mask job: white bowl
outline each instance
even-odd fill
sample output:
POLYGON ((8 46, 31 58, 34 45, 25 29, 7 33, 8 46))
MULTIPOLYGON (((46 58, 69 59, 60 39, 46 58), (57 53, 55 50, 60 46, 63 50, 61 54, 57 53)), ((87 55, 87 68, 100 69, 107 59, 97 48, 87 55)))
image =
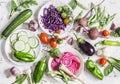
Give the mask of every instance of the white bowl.
MULTIPOLYGON (((44 8, 47 8, 51 5, 55 6, 55 7, 67 5, 70 9, 72 11, 73 11, 69 5, 64 3, 65 2, 63 2, 59 0, 52 0, 50 1, 43 6, 40 10, 38 16, 38 21, 41 28, 44 32, 50 35, 53 35, 53 33, 50 33, 47 28, 46 30, 44 27, 44 25, 41 21, 42 18, 40 17, 43 16, 43 12, 44 8)), ((67 25, 64 31, 60 31, 62 32, 59 34, 55 34, 61 36, 71 29, 73 26, 73 22, 71 22, 71 23, 67 25)), ((72 13, 72 15, 73 15, 73 14, 72 13)))
MULTIPOLYGON (((80 76, 82 73, 84 69, 84 63, 82 55, 76 50, 70 46, 68 45, 66 45, 64 46, 60 48, 59 48, 61 52, 70 52, 74 54, 76 57, 77 55, 80 60, 80 67, 77 74, 76 75, 76 76, 80 76)), ((48 63, 48 69, 49 71, 53 71, 51 65, 53 59, 54 58, 50 57, 48 63)), ((57 78, 53 78, 55 79, 62 82, 63 81, 57 78)), ((55 75, 50 75, 53 76, 55 75)))
POLYGON ((14 61, 11 57, 12 47, 11 48, 10 38, 13 33, 17 33, 21 31, 25 31, 28 35, 30 38, 30 36, 34 36, 39 40, 39 38, 38 37, 36 34, 29 30, 25 29, 19 29, 15 31, 6 39, 5 46, 5 53, 8 59, 13 63, 17 65, 23 65, 28 66, 32 64, 36 61, 39 56, 41 49, 41 44, 40 40, 39 42, 39 46, 35 49, 36 54, 36 58, 34 62, 18 62, 14 61))

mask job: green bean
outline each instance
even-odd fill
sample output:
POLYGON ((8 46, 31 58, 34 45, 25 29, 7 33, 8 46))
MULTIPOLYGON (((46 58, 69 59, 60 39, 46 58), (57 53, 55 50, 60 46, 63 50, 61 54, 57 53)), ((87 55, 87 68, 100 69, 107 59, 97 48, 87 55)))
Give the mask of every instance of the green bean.
POLYGON ((76 0, 75 0, 78 6, 83 9, 86 10, 87 10, 89 9, 82 4, 76 0))
POLYGON ((76 0, 72 0, 69 4, 73 10, 77 7, 77 3, 76 0))

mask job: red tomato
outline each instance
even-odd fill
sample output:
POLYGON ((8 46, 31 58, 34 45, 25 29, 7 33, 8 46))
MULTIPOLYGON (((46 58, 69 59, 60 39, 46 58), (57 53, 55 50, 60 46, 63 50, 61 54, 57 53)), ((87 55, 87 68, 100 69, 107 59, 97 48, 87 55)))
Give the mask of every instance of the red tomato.
POLYGON ((50 41, 50 45, 52 48, 56 48, 57 46, 57 40, 55 38, 51 38, 50 41))
POLYGON ((41 41, 43 44, 47 44, 48 42, 48 35, 45 33, 41 33, 39 37, 41 41))
POLYGON ((56 34, 60 34, 61 30, 59 29, 55 31, 56 34))
POLYGON ((103 37, 104 35, 105 37, 110 35, 110 32, 107 30, 103 30, 102 33, 103 37))
POLYGON ((103 56, 100 60, 100 64, 103 65, 105 65, 107 62, 106 58, 104 57, 103 56))

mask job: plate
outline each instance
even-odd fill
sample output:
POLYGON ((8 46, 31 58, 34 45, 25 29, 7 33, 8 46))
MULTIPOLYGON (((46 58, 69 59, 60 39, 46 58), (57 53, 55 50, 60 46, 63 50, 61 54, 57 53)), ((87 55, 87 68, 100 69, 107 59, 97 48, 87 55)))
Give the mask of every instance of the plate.
POLYGON ((30 65, 34 63, 38 57, 41 50, 41 44, 38 37, 37 36, 37 35, 32 32, 32 31, 24 29, 21 29, 17 30, 10 35, 6 40, 5 45, 5 53, 8 59, 13 63, 17 65, 30 65), (39 46, 38 47, 34 49, 36 53, 36 58, 34 62, 18 62, 14 61, 11 57, 12 48, 11 45, 10 38, 13 33, 17 33, 22 31, 24 31, 28 34, 29 38, 30 36, 34 36, 38 39, 39 43, 39 46))
MULTIPOLYGON (((67 5, 70 9, 72 12, 73 12, 71 8, 68 4, 66 4, 63 2, 59 0, 52 0, 50 1, 43 6, 40 10, 38 16, 38 21, 41 28, 44 32, 50 35, 53 35, 53 33, 50 33, 48 29, 45 29, 43 24, 41 20, 42 20, 41 16, 43 16, 44 7, 45 8, 47 8, 51 5, 55 6, 55 7, 67 5)), ((62 32, 59 34, 55 34, 61 36, 70 30, 73 26, 73 22, 71 22, 71 23, 67 25, 64 31, 60 31, 62 32)), ((72 15, 73 15, 73 14, 72 13, 72 15)))
MULTIPOLYGON (((61 52, 70 52, 74 54, 76 57, 77 55, 80 60, 80 67, 77 74, 75 75, 80 76, 81 75, 84 69, 84 63, 82 55, 76 50, 70 46, 68 45, 67 44, 64 48, 64 46, 59 48, 61 52)), ((49 71, 52 71, 51 64, 53 59, 54 58, 50 57, 48 63, 48 67, 49 71)), ((53 78, 55 79, 62 82, 62 80, 57 78, 53 78)), ((50 75, 53 76, 55 75, 50 75)))

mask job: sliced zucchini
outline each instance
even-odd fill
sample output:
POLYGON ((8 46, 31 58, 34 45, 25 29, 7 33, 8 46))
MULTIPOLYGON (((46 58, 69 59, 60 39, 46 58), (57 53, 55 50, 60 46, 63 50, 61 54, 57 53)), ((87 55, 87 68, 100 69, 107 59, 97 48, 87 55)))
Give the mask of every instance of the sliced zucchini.
POLYGON ((15 41, 13 40, 17 40, 17 33, 13 33, 10 37, 10 42, 15 41))
POLYGON ((14 40, 11 42, 12 48, 14 45, 14 43, 18 40, 14 40))
POLYGON ((29 52, 29 54, 34 55, 32 56, 36 57, 36 54, 34 49, 31 49, 29 52))
POLYGON ((19 62, 21 60, 17 59, 12 53, 11 57, 14 61, 19 62))
POLYGON ((19 40, 21 40, 25 42, 26 44, 28 41, 28 36, 26 35, 21 35, 20 37, 19 35, 19 40))
POLYGON ((29 44, 31 48, 36 48, 39 44, 39 42, 37 38, 35 37, 29 37, 28 44, 29 44))
POLYGON ((15 42, 13 47, 14 47, 15 50, 19 51, 23 51, 25 49, 25 45, 26 45, 24 41, 18 40, 20 41, 17 41, 15 42))
POLYGON ((22 32, 18 32, 18 37, 27 35, 28 34, 24 31, 20 31, 22 32))
POLYGON ((23 52, 27 52, 26 53, 30 51, 30 48, 29 44, 26 44, 25 49, 24 48, 23 52))

